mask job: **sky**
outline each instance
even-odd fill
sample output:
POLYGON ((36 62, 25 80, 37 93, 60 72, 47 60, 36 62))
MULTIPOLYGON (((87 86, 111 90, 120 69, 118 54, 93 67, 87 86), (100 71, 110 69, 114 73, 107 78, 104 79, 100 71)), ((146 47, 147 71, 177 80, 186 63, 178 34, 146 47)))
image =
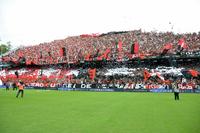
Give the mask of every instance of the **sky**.
POLYGON ((69 36, 74 36, 82 34, 101 33, 105 33, 113 31, 126 31, 142 29, 144 31, 155 31, 159 32, 172 31, 176 33, 195 32, 200 32, 200 0, 0 0, 0 37, 1 43, 4 42, 10 41, 13 47, 36 45, 40 43, 54 41, 52 40, 63 39, 69 36))

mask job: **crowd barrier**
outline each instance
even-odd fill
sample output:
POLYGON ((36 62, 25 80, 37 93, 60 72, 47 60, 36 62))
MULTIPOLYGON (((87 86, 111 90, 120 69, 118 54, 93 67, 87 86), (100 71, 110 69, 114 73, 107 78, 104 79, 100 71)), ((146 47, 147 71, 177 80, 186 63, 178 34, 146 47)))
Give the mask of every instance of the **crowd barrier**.
MULTIPOLYGON (((121 85, 117 84, 118 85, 104 84, 66 84, 61 87, 58 87, 58 90, 63 91, 88 91, 105 92, 144 92, 161 93, 172 93, 173 91, 172 89, 156 88, 146 89, 142 88, 138 89, 134 89, 125 84, 121 85)), ((180 93, 200 93, 200 89, 192 89, 189 87, 190 88, 185 88, 180 90, 180 93)))
MULTIPOLYGON (((130 84, 130 86, 126 84, 114 84, 116 85, 110 84, 64 84, 64 85, 57 87, 59 86, 48 86, 50 87, 42 86, 35 86, 37 85, 30 86, 26 86, 25 89, 34 89, 47 90, 51 90, 68 91, 84 91, 101 92, 143 92, 160 93, 172 93, 173 91, 172 89, 156 88, 144 89, 146 88, 134 89, 130 84)), ((200 93, 200 89, 191 89, 190 87, 188 88, 180 89, 180 93, 200 93)), ((3 86, 0 86, 1 89, 5 89, 7 87, 3 86)))
MULTIPOLYGON (((174 91, 171 89, 167 89, 169 90, 163 89, 119 89, 115 88, 109 89, 105 89, 89 88, 66 88, 60 87, 62 88, 58 88, 58 90, 63 91, 91 91, 95 92, 93 91, 98 92, 145 92, 160 93, 171 93, 174 91)), ((180 93, 200 93, 200 90, 183 89, 184 90, 180 90, 180 93)))

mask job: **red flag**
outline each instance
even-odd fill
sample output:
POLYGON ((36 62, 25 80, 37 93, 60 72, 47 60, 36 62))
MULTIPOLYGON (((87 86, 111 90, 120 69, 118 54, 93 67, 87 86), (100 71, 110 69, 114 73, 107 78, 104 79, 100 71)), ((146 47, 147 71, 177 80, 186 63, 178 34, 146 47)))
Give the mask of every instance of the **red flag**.
POLYGON ((182 48, 185 49, 189 48, 188 47, 188 46, 185 42, 184 38, 183 38, 179 39, 178 45, 182 48))
POLYGON ((151 75, 145 68, 144 73, 144 81, 148 80, 151 76, 151 75))
POLYGON ((172 43, 168 43, 166 44, 165 44, 164 48, 165 50, 169 50, 172 49, 172 43))
POLYGON ((134 54, 138 54, 139 52, 139 43, 136 41, 134 45, 134 54))
POLYGON ((63 48, 60 48, 60 56, 63 56, 64 53, 63 48))
POLYGON ((172 50, 172 44, 170 43, 166 43, 168 44, 165 44, 163 49, 161 55, 165 55, 171 48, 172 50))
POLYGON ((188 70, 188 72, 194 77, 198 77, 198 76, 200 73, 197 71, 193 69, 188 70))
POLYGON ((89 68, 88 71, 89 77, 91 80, 95 80, 94 79, 96 75, 96 68, 92 69, 89 68))

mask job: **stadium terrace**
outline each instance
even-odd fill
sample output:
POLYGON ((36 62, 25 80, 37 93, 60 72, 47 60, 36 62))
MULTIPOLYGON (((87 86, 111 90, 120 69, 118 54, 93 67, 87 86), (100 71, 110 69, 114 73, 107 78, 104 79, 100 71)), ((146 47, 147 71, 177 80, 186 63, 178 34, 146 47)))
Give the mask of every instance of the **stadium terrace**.
POLYGON ((20 80, 24 82, 29 87, 38 87, 61 88, 73 85, 78 87, 74 88, 82 88, 81 86, 91 86, 83 88, 95 88, 100 89, 105 87, 109 89, 116 88, 121 91, 126 90, 159 89, 157 88, 171 89, 170 84, 172 81, 179 80, 181 88, 191 90, 196 89, 200 89, 200 33, 175 34, 171 32, 160 33, 154 32, 143 32, 140 30, 135 30, 133 31, 112 32, 101 34, 84 34, 67 38, 62 40, 56 40, 46 43, 42 43, 36 46, 22 47, 3 55, 1 61, 1 66, 0 77, 3 83, 11 84, 20 80))

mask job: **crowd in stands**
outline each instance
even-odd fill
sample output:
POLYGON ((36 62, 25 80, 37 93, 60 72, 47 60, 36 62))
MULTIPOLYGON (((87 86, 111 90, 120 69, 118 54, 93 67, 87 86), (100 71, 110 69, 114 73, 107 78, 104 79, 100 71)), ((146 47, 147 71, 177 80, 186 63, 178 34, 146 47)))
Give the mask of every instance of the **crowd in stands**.
POLYGON ((197 73, 197 76, 193 76, 188 73, 183 73, 186 68, 164 67, 158 67, 154 69, 138 68, 129 68, 125 67, 115 68, 110 68, 112 69, 106 68, 96 69, 96 73, 94 79, 90 78, 89 70, 80 68, 78 69, 67 69, 62 67, 58 67, 35 68, 23 68, 8 70, 4 70, 0 71, 0 77, 3 83, 12 84, 20 81, 24 82, 28 86, 37 86, 42 84, 45 87, 57 86, 61 86, 64 84, 79 84, 83 83, 90 84, 129 84, 158 85, 168 85, 175 80, 181 79, 182 82, 186 82, 193 85, 200 85, 200 73, 197 73), (146 70, 150 76, 145 79, 144 70, 146 70))
POLYGON ((5 83, 11 84, 22 80, 28 87, 32 84, 42 84, 48 87, 53 84, 57 86, 69 83, 74 83, 78 84, 83 83, 100 84, 104 83, 109 84, 124 84, 128 83, 135 84, 143 84, 147 85, 152 84, 168 84, 172 81, 181 79, 182 81, 196 85, 200 85, 200 63, 196 62, 195 65, 188 63, 184 64, 184 67, 180 65, 176 67, 168 67, 158 68, 161 64, 156 67, 152 68, 148 66, 133 67, 134 62, 127 67, 120 64, 114 65, 115 63, 126 59, 130 60, 135 57, 144 58, 148 56, 160 56, 165 48, 166 44, 170 44, 165 54, 169 55, 176 54, 179 49, 179 46, 187 45, 187 48, 182 49, 189 52, 200 51, 200 33, 176 34, 169 32, 164 33, 150 32, 143 32, 140 30, 133 31, 117 32, 112 32, 104 34, 94 34, 90 35, 86 34, 78 36, 69 37, 65 39, 52 41, 53 42, 44 43, 34 46, 22 47, 6 54, 2 57, 2 61, 16 64, 15 68, 0 70, 0 79, 5 83), (73 69, 73 64, 78 64, 85 61, 89 61, 89 63, 98 60, 107 60, 111 62, 102 67, 97 67, 97 63, 95 69, 88 66, 74 67, 73 69), (138 52, 133 52, 133 44, 138 43, 138 52), (90 70, 94 75, 91 79, 90 70), (182 44, 179 43, 182 38, 182 44), (186 74, 191 76, 187 78, 186 74), (72 64, 71 67, 67 65, 72 64))
POLYGON ((132 45, 137 41, 139 45, 139 55, 157 55, 162 54, 163 48, 166 44, 171 43, 173 47, 169 49, 168 54, 175 54, 177 50, 179 40, 183 37, 188 47, 187 51, 196 51, 200 50, 200 33, 176 34, 169 32, 164 33, 150 32, 143 32, 140 30, 136 30, 134 31, 120 32, 110 33, 92 36, 93 35, 87 36, 83 35, 70 37, 62 40, 57 40, 50 42, 46 43, 42 43, 38 45, 34 46, 22 47, 14 51, 3 57, 3 62, 12 62, 16 64, 23 61, 28 65, 34 64, 39 65, 47 64, 70 63, 76 63, 80 61, 89 60, 100 60, 103 58, 97 58, 105 54, 106 50, 107 50, 106 60, 115 60, 119 59, 119 54, 122 59, 131 59, 133 56, 132 49, 132 45), (120 52, 116 47, 120 41, 122 43, 121 48, 120 52))

